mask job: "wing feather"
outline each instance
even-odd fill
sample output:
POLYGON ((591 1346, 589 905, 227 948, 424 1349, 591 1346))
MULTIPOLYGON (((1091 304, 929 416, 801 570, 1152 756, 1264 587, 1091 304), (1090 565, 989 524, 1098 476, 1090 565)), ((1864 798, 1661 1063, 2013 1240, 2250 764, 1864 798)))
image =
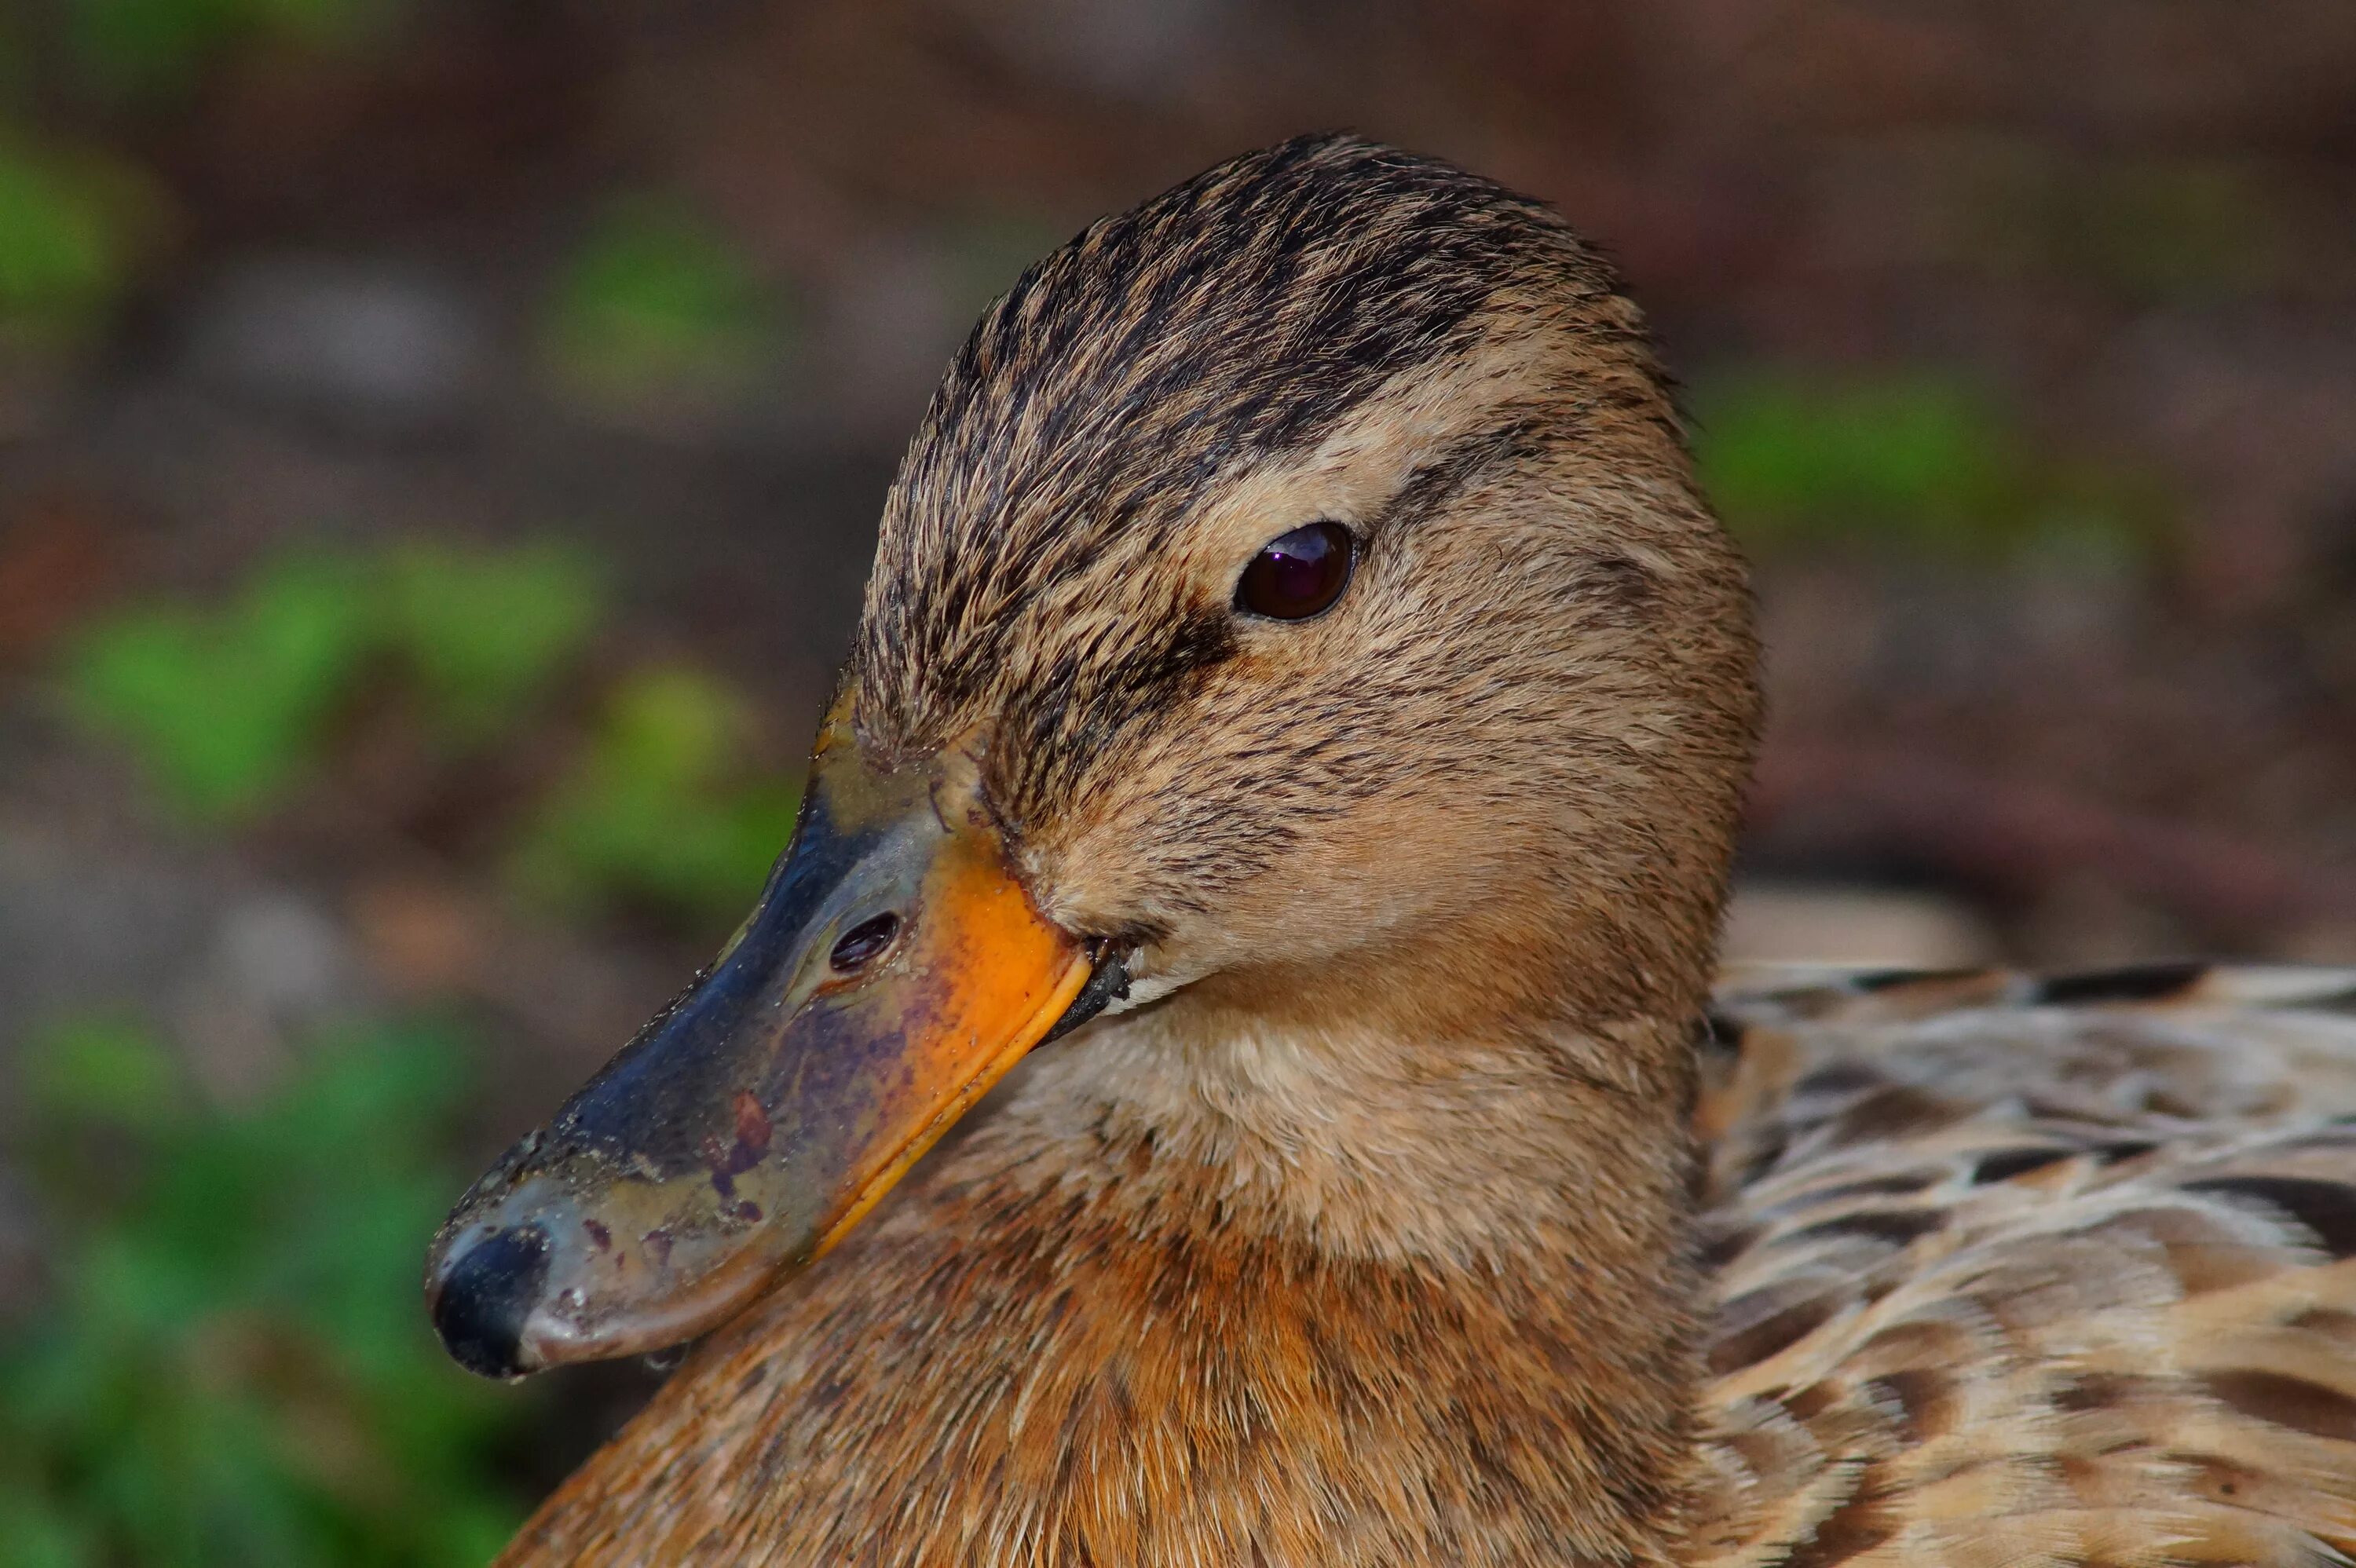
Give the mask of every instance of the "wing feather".
POLYGON ((1719 1284, 1694 1561, 1719 1568, 1827 1568, 1836 1563, 2008 1568, 2066 1564, 2341 1563, 2356 1553, 2356 971, 2170 965, 2044 979, 1995 971, 1922 975, 1817 970, 1738 974, 1720 994, 1696 1119, 1708 1153, 1705 1253, 1719 1284))

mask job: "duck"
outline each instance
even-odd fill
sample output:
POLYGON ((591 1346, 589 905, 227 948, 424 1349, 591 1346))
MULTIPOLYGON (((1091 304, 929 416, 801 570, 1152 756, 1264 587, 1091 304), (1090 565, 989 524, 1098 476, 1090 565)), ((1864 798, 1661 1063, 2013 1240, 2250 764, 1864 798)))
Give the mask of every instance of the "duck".
POLYGON ((428 1309, 455 1360, 490 1378, 691 1345, 650 1403, 541 1505, 499 1562, 552 1565, 1633 1565, 1769 1568, 2344 1563, 2356 1550, 2356 971, 2181 964, 2083 975, 1720 970, 1714 953, 1762 713, 1747 569, 1699 489, 1668 376, 1614 269, 1549 208, 1450 165, 1344 134, 1249 152, 1088 229, 1021 275, 954 356, 889 490, 854 644, 817 739, 801 819, 750 916, 675 1001, 463 1196, 430 1252, 428 1309))

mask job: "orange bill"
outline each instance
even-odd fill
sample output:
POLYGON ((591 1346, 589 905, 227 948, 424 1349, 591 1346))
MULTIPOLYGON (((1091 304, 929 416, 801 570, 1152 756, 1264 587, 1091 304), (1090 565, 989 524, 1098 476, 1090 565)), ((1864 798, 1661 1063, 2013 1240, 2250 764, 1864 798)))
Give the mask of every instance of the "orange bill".
POLYGON ((432 1249, 426 1291, 436 1327, 455 1360, 484 1375, 510 1378, 556 1364, 644 1352, 691 1339, 734 1316, 783 1274, 822 1254, 860 1221, 933 1143, 1033 1045, 1103 1006, 1120 973, 1033 910, 978 797, 972 760, 956 749, 889 773, 868 766, 840 709, 820 735, 800 825, 754 912, 711 968, 539 1130, 520 1142, 462 1199, 432 1249))

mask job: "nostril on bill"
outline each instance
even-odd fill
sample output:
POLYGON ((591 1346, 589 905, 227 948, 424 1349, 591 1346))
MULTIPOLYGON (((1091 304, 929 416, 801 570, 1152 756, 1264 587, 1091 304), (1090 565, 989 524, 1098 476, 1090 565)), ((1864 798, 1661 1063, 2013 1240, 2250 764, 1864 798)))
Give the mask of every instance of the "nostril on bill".
POLYGON ((451 1357, 469 1371, 488 1378, 513 1379, 530 1370, 519 1363, 520 1339, 530 1312, 538 1302, 550 1268, 548 1236, 538 1225, 491 1232, 457 1255, 446 1269, 431 1309, 434 1326, 451 1357))
POLYGON ((847 932, 837 941, 830 955, 830 965, 840 974, 853 974, 870 965, 892 944, 899 927, 899 916, 887 911, 859 923, 847 932))

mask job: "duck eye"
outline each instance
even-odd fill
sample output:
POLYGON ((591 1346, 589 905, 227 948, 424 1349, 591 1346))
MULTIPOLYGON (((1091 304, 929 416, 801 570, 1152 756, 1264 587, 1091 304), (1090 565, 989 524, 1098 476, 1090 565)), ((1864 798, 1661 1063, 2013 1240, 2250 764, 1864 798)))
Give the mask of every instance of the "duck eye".
POLYGON ((1235 595, 1238 611, 1274 620, 1297 621, 1314 617, 1331 607, 1340 598, 1353 573, 1356 539, 1348 528, 1333 521, 1318 521, 1290 531, 1266 544, 1244 570, 1235 595))

